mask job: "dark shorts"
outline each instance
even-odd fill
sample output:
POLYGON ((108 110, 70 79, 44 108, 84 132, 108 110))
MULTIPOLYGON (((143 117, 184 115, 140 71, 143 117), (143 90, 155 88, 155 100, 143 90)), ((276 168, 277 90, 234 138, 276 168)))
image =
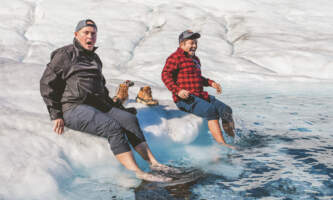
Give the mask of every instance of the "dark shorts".
POLYGON ((210 101, 207 101, 203 99, 193 95, 189 95, 191 96, 187 99, 178 101, 176 104, 179 109, 193 114, 199 116, 208 120, 216 120, 221 118, 223 123, 233 122, 232 115, 232 110, 229 106, 218 100, 213 96, 209 95, 210 101))
POLYGON ((140 129, 138 121, 135 115, 120 109, 114 107, 108 112, 102 112, 89 105, 81 104, 65 112, 63 116, 64 118, 65 126, 71 129, 92 134, 95 135, 105 137, 107 138, 111 148, 112 152, 116 155, 122 153, 127 152, 131 150, 129 146, 128 140, 133 147, 145 141, 145 139, 141 129, 140 129))

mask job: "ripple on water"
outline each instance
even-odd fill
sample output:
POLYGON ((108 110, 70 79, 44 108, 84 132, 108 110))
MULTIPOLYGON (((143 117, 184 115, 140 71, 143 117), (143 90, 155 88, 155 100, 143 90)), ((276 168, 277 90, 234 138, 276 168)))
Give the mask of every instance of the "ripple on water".
POLYGON ((326 175, 330 177, 332 180, 333 176, 333 168, 327 167, 325 164, 319 163, 315 165, 311 167, 312 168, 308 171, 312 174, 317 174, 326 175))
POLYGON ((288 130, 293 131, 306 132, 311 132, 313 131, 307 128, 292 128, 288 130))
POLYGON ((306 149, 302 149, 286 148, 281 148, 279 151, 284 153, 290 155, 294 156, 294 159, 300 159, 305 158, 311 156, 311 151, 306 149))

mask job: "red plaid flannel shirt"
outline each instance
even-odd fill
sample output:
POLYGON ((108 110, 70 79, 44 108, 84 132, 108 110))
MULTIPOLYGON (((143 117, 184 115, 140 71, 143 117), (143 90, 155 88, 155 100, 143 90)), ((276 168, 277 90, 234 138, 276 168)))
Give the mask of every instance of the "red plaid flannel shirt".
POLYGON ((177 51, 170 55, 167 60, 162 72, 162 79, 167 88, 172 92, 174 102, 178 102, 181 98, 176 94, 182 89, 188 90, 192 94, 206 100, 210 100, 209 99, 208 93, 203 90, 203 86, 211 86, 213 81, 202 76, 201 71, 201 67, 199 58, 195 56, 193 57, 189 57, 186 52, 185 52, 180 48, 178 48, 177 51))

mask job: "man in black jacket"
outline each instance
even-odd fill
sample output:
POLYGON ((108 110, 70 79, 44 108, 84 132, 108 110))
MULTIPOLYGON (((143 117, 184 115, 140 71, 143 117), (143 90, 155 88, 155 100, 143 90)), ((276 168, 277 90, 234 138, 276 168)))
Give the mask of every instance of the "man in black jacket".
POLYGON ((105 80, 102 74, 102 63, 95 51, 97 48, 95 46, 97 35, 97 27, 94 21, 89 19, 81 20, 77 25, 75 31, 75 36, 73 44, 65 46, 54 51, 51 55, 51 60, 46 69, 40 81, 40 91, 49 112, 51 118, 54 122, 54 131, 61 136, 64 130, 64 126, 76 130, 100 136, 106 137, 110 145, 112 151, 120 162, 128 169, 135 172, 138 178, 153 181, 170 181, 170 177, 158 176, 143 172, 137 165, 130 148, 128 142, 129 141, 136 151, 149 163, 152 170, 170 171, 171 170, 177 170, 161 164, 155 159, 146 142, 136 116, 121 106, 116 106, 109 96, 109 92, 105 85, 105 80))

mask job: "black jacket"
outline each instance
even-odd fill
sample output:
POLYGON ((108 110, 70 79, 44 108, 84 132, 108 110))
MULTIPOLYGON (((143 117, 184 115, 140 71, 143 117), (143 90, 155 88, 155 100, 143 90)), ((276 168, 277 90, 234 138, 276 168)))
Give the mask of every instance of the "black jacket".
POLYGON ((70 109, 79 104, 88 104, 104 112, 106 112, 112 108, 113 102, 109 96, 109 92, 105 85, 105 80, 102 74, 102 63, 97 54, 93 51, 86 51, 75 38, 73 44, 65 46, 54 51, 51 55, 51 61, 47 66, 40 81, 40 91, 46 105, 52 120, 62 118, 63 112, 70 109))

